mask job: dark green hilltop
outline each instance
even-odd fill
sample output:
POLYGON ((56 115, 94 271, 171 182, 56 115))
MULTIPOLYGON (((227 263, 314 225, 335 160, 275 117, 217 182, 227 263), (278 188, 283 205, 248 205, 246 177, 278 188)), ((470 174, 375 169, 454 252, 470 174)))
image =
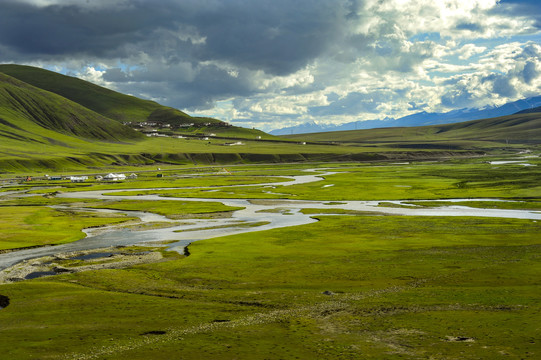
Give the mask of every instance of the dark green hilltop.
POLYGON ((106 117, 122 122, 138 122, 155 121, 174 124, 187 123, 211 123, 220 124, 220 120, 208 118, 193 117, 179 110, 161 105, 153 101, 145 100, 116 92, 77 78, 30 66, 7 64, 0 66, 0 72, 36 87, 59 95, 106 117))
POLYGON ((30 142, 49 143, 54 140, 48 137, 46 132, 40 131, 42 129, 53 131, 58 133, 90 139, 120 141, 141 138, 141 134, 122 124, 52 92, 46 91, 36 87, 0 72, 0 136, 7 138, 30 142), (39 128, 34 127, 39 124, 39 128))

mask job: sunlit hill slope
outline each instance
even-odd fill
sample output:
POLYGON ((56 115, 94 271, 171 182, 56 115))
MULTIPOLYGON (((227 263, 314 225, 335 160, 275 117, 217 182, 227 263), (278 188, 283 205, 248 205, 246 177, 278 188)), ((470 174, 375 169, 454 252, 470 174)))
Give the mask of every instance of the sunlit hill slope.
POLYGON ((521 144, 530 145, 541 144, 541 112, 527 112, 496 118, 477 120, 451 124, 416 127, 386 128, 305 134, 283 136, 290 139, 309 141, 323 141, 339 143, 353 143, 376 144, 408 148, 448 148, 464 149, 470 147, 480 148, 497 146, 499 144, 521 144))

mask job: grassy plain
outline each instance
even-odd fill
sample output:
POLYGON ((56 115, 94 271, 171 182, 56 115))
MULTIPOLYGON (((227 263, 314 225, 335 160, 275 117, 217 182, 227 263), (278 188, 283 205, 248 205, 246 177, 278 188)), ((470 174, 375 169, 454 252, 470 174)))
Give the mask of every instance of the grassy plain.
POLYGON ((303 141, 331 141, 339 143, 346 143, 371 144, 377 146, 386 146, 408 148, 449 149, 466 149, 500 147, 504 144, 513 147, 521 147, 525 144, 535 145, 539 143, 538 139, 541 134, 541 122, 540 113, 519 113, 501 117, 447 124, 411 127, 391 128, 381 128, 365 130, 327 132, 308 134, 289 135, 284 137, 292 140, 303 141))
MULTIPOLYGON (((0 285, 0 294, 9 297, 10 305, 0 310, 0 350, 9 359, 169 359, 173 358, 200 359, 512 359, 541 357, 540 317, 541 223, 531 220, 461 217, 423 217, 350 214, 318 217, 319 221, 308 225, 270 230, 194 242, 189 247, 190 256, 171 256, 161 262, 117 270, 91 271, 0 285)), ((208 183, 208 189, 165 190, 165 194, 184 196, 314 199, 332 201, 355 200, 434 199, 491 197, 528 202, 536 210, 541 195, 539 166, 493 165, 477 159, 436 163, 386 164, 326 164, 339 172, 318 182, 273 188, 245 187, 209 190, 213 174, 182 180, 184 186, 208 183)), ((235 167, 227 183, 251 175, 297 174, 302 169, 289 166, 265 167, 235 167)), ((142 202, 119 202, 116 206, 151 210, 142 202)), ((27 209, 45 210, 34 203, 27 209)), ((538 158, 531 158, 532 165, 539 165, 538 158)), ((168 206, 166 199, 156 206, 168 206)), ((164 185, 173 178, 163 178, 164 185)))
POLYGON ((204 216, 215 213, 230 212, 241 209, 241 207, 236 207, 226 206, 219 202, 198 202, 176 201, 141 201, 129 200, 127 201, 110 201, 97 205, 92 205, 87 207, 94 208, 102 208, 120 210, 129 210, 150 212, 166 216, 172 218, 179 218, 187 215, 191 215, 191 217, 204 216))
MULTIPOLYGON (((528 159, 532 166, 525 166, 513 163, 502 165, 492 165, 484 158, 464 160, 455 160, 443 162, 417 162, 398 164, 390 164, 386 163, 357 165, 342 164, 322 165, 322 169, 327 169, 336 174, 326 175, 322 181, 283 187, 278 183, 272 187, 247 187, 214 189, 209 193, 209 188, 193 189, 168 189, 148 191, 130 191, 123 194, 129 195, 153 193, 165 196, 220 198, 280 198, 316 200, 415 200, 475 198, 506 198, 535 201, 541 197, 541 162, 539 158, 528 159)), ((273 170, 261 170, 260 174, 265 173, 273 170)), ((500 207, 505 207, 506 203, 500 203, 500 207)), ((491 206, 498 206, 497 202, 491 206)))
POLYGON ((122 216, 106 216, 85 212, 67 211, 57 210, 41 206, 0 206, 0 250, 28 247, 33 246, 61 244, 78 240, 86 237, 82 230, 83 228, 95 227, 127 221, 130 219, 122 216))

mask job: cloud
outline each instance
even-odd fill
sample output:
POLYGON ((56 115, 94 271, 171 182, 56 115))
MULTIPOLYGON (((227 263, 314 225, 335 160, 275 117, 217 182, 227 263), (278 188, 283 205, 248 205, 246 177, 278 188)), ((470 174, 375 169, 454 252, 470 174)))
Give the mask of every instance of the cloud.
POLYGON ((0 61, 25 63, 59 70, 120 91, 200 114, 227 117, 247 125, 260 124, 278 128, 278 123, 311 120, 339 122, 406 115, 414 111, 439 111, 456 107, 488 105, 540 92, 540 48, 530 37, 539 35, 540 5, 533 1, 464 0, 319 0, 275 1, 251 0, 160 0, 3 0, 0 4, 0 61))
POLYGON ((460 55, 459 54, 459 59, 464 60, 470 59, 473 55, 476 55, 481 54, 487 50, 487 48, 483 46, 480 47, 470 43, 465 45, 458 51, 460 55))
POLYGON ((443 81, 443 85, 449 88, 442 96, 442 105, 449 108, 460 107, 469 107, 489 105, 501 105, 510 99, 514 100, 531 96, 538 95, 541 88, 541 46, 533 43, 524 44, 512 43, 499 46, 486 54, 483 58, 478 71, 467 74, 455 75, 450 79, 443 81))

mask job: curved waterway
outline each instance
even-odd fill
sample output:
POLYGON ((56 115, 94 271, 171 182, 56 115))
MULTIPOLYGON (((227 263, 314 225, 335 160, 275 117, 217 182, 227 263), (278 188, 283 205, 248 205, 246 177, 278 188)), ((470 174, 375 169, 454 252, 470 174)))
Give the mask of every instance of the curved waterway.
MULTIPOLYGON (((270 199, 258 200, 236 199, 184 198, 161 197, 157 195, 143 195, 129 196, 113 195, 117 192, 160 189, 124 189, 116 191, 109 190, 63 193, 57 196, 67 198, 152 201, 163 200, 220 202, 225 205, 244 208, 234 212, 231 218, 209 219, 190 219, 179 221, 170 220, 164 216, 145 212, 102 209, 91 209, 95 211, 124 214, 139 218, 142 224, 157 222, 165 223, 170 222, 171 226, 163 228, 157 228, 121 229, 115 226, 85 230, 87 238, 68 244, 21 250, 0 255, 0 270, 18 263, 24 260, 67 252, 88 250, 112 246, 141 244, 160 241, 174 241, 168 245, 169 249, 181 252, 190 242, 221 236, 307 224, 315 221, 314 214, 306 215, 300 211, 306 208, 321 209, 323 215, 326 211, 337 210, 346 210, 375 212, 385 214, 412 216, 466 216, 511 218, 541 220, 541 213, 525 210, 482 209, 456 205, 435 208, 413 207, 408 200, 408 207, 387 207, 379 206, 380 202, 402 205, 404 201, 344 201, 338 202, 299 200, 276 200, 270 199)), ((295 176, 288 182, 251 185, 245 186, 286 186, 323 180, 322 176, 333 174, 328 173, 295 176)), ((495 201, 495 199, 454 199, 444 201, 495 201)))

